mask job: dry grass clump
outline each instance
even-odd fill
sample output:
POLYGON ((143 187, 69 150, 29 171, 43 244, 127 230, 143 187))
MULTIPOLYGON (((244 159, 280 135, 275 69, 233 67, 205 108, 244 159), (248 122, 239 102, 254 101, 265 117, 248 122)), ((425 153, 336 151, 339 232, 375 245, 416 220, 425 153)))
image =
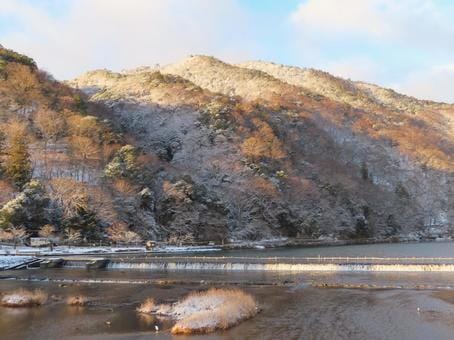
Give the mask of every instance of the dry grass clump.
POLYGON ((240 290, 216 289, 211 289, 207 291, 191 294, 173 307, 173 314, 179 319, 172 329, 172 334, 210 333, 216 330, 225 330, 245 320, 255 316, 258 310, 256 302, 252 296, 240 290))
POLYGON ((207 291, 191 293, 182 300, 172 304, 156 304, 154 298, 149 298, 142 303, 135 311, 146 314, 153 314, 175 318, 177 322, 171 330, 172 334, 210 333, 216 330, 225 330, 239 323, 256 315, 258 311, 256 302, 252 296, 241 290, 235 289, 219 289, 213 288, 207 291))
POLYGON ((156 307, 155 300, 152 298, 148 298, 138 307, 136 309, 137 312, 140 313, 148 313, 146 314, 156 311, 156 307))
POLYGON ((66 303, 67 305, 72 306, 76 306, 80 307, 85 306, 90 302, 90 299, 84 296, 80 295, 74 295, 76 296, 71 296, 67 298, 66 303))
POLYGON ((48 297, 47 293, 39 289, 32 291, 27 290, 23 289, 19 289, 9 293, 5 294, 0 301, 0 305, 6 307, 30 307, 43 305, 47 301, 48 297))

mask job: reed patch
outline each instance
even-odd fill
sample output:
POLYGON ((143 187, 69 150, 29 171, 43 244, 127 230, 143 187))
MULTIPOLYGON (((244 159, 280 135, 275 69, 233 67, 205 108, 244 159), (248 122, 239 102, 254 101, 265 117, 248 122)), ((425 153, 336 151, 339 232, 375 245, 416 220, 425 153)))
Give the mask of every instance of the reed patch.
POLYGON ((90 298, 87 297, 82 295, 75 295, 73 296, 69 296, 66 300, 66 304, 70 306, 82 307, 87 305, 90 301, 90 298))
POLYGON ((41 290, 37 289, 32 291, 24 289, 19 289, 3 295, 0 301, 0 305, 6 307, 13 307, 11 308, 20 307, 27 307, 40 306, 47 302, 48 298, 48 294, 41 290))
POLYGON ((151 313, 158 315, 171 317, 177 320, 171 330, 172 334, 184 334, 209 333, 218 330, 224 330, 232 327, 243 321, 256 315, 258 311, 257 303, 251 295, 239 289, 219 289, 213 288, 207 291, 191 293, 180 301, 173 304, 164 304, 156 305, 153 299, 148 299, 141 305, 137 309, 138 312, 151 313))

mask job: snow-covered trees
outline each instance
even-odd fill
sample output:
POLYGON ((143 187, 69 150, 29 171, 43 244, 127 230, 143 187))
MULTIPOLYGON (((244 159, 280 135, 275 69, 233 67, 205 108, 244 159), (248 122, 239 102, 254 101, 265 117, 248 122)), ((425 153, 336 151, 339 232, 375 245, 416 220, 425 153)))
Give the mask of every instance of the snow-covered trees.
POLYGON ((10 225, 8 228, 4 229, 0 229, 0 240, 5 241, 12 241, 14 244, 14 248, 16 248, 17 244, 23 242, 28 236, 28 234, 25 228, 21 226, 15 227, 17 226, 10 225))
POLYGON ((65 237, 66 241, 70 246, 76 244, 82 240, 82 236, 80 232, 72 228, 69 228, 65 230, 65 237))
POLYGON ((52 239, 55 235, 56 231, 56 229, 53 225, 47 224, 42 227, 41 228, 38 233, 39 236, 47 239, 49 243, 51 252, 53 249, 53 243, 52 239))
POLYGON ((49 203, 49 199, 46 195, 42 185, 39 181, 33 180, 26 184, 23 191, 15 198, 4 205, 0 210, 0 227, 6 228, 10 225, 17 226, 23 224, 28 230, 34 230, 49 221, 48 210, 46 209, 49 203))
POLYGON ((129 229, 124 223, 118 222, 112 225, 108 228, 107 229, 107 233, 110 239, 111 240, 116 243, 124 243, 128 244, 133 243, 137 243, 142 241, 141 237, 135 232, 130 230, 129 229))
POLYGON ((121 148, 117 153, 112 160, 106 167, 104 171, 106 177, 111 178, 128 178, 133 179, 137 177, 139 173, 139 168, 137 163, 138 153, 134 147, 130 145, 126 145, 121 148))

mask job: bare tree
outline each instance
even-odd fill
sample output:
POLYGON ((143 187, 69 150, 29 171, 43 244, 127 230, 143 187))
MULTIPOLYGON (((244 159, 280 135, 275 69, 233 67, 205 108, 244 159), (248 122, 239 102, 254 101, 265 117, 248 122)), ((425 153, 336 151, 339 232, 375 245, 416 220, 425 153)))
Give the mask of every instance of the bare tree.
POLYGON ((168 237, 167 242, 168 244, 173 245, 181 246, 185 244, 193 244, 195 241, 195 239, 192 233, 178 234, 174 233, 176 234, 172 234, 168 237))
POLYGON ((9 228, 0 232, 0 237, 2 240, 9 241, 13 241, 14 243, 14 249, 16 249, 19 242, 23 242, 28 236, 28 234, 25 228, 25 227, 20 226, 18 227, 14 226, 10 226, 9 228))
POLYGON ((40 228, 39 235, 41 237, 46 238, 49 244, 50 250, 51 252, 53 249, 53 242, 52 237, 55 235, 56 229, 55 227, 49 224, 47 224, 40 228))
POLYGON ((89 197, 87 188, 83 183, 79 183, 72 179, 68 178, 55 178, 50 181, 49 180, 48 191, 50 197, 59 207, 63 212, 63 218, 68 219, 76 215, 80 209, 87 210, 89 203, 89 197))
POLYGON ((1 206, 10 200, 14 198, 14 194, 15 190, 13 186, 5 180, 0 180, 0 206, 1 206))
POLYGON ((68 228, 65 232, 66 241, 68 242, 69 246, 70 246, 73 244, 75 244, 81 241, 82 237, 81 233, 78 231, 72 228, 68 228))
POLYGON ((61 115, 54 111, 50 110, 40 109, 36 114, 34 121, 36 125, 40 131, 44 142, 44 161, 45 173, 47 177, 49 175, 48 170, 48 148, 49 142, 53 142, 54 146, 59 137, 63 136, 65 129, 65 122, 61 115))
POLYGON ((0 84, 0 95, 4 95, 6 97, 13 98, 15 103, 19 108, 18 112, 25 116, 31 106, 35 104, 42 99, 40 88, 41 86, 38 79, 28 66, 15 63, 10 63, 5 67, 5 72, 8 76, 6 80, 0 84))
POLYGON ((74 136, 69 138, 69 142, 71 153, 71 155, 77 170, 77 176, 81 181, 85 181, 85 177, 87 169, 90 165, 97 164, 101 159, 101 150, 99 145, 90 138, 81 136, 74 136), (79 178, 79 170, 81 171, 79 178))
POLYGON ((128 244, 133 243, 137 243, 142 241, 141 237, 135 232, 130 230, 129 229, 124 223, 118 222, 116 223, 115 223, 107 229, 107 233, 112 241, 118 243, 124 243, 128 244))

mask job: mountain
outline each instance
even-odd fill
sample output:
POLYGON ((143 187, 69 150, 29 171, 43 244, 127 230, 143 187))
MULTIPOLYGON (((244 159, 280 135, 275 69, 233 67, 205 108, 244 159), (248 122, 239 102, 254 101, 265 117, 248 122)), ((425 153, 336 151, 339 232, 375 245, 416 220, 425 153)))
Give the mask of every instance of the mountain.
MULTIPOLYGON (((179 63, 157 68, 141 68, 120 73, 101 71, 89 72, 70 83, 90 94, 90 100, 110 106, 113 117, 129 133, 134 133, 142 149, 160 155, 172 154, 166 159, 176 172, 191 176, 191 180, 203 186, 220 201, 227 214, 215 217, 217 230, 227 230, 228 237, 251 238, 287 236, 384 237, 417 231, 422 233, 435 228, 448 228, 452 222, 452 185, 454 164, 453 105, 418 100, 374 85, 337 78, 325 72, 261 62, 248 62, 234 66, 208 56, 192 56, 179 63)), ((196 212, 185 220, 189 230, 193 230, 193 222, 200 220, 199 207, 196 212)), ((211 229, 210 224, 205 220, 201 230, 211 229)), ((173 220, 168 223, 169 228, 176 224, 173 220)))
POLYGON ((188 238, 200 241, 253 240, 293 237, 316 239, 410 239, 451 235, 454 215, 453 198, 454 142, 453 127, 454 105, 418 100, 374 85, 337 78, 325 72, 258 61, 233 65, 208 56, 192 56, 178 63, 161 67, 145 67, 119 72, 104 70, 90 71, 63 85, 39 70, 32 59, 2 48, 0 52, 0 100, 3 141, 6 151, 0 158, 3 170, 0 179, 0 226, 24 225, 33 233, 44 224, 53 224, 60 234, 72 229, 79 230, 88 241, 107 237, 112 227, 120 225, 146 239, 188 238), (31 170, 27 172, 27 151, 31 170))

